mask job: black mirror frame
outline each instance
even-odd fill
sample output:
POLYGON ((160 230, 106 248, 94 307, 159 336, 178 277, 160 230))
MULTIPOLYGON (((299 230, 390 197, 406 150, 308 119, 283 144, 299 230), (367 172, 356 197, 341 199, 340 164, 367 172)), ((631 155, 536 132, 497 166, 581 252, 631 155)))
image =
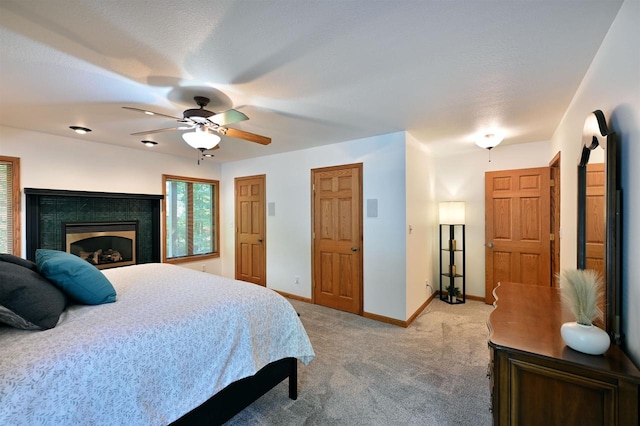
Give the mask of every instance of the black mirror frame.
MULTIPOLYGON (((621 236, 621 192, 619 186, 618 157, 618 139, 616 134, 606 130, 606 123, 604 128, 600 127, 601 132, 606 132, 605 161, 605 192, 606 196, 605 205, 605 288, 606 304, 605 311, 606 330, 611 337, 614 344, 621 345, 623 338, 621 331, 622 306, 621 301, 621 236)), ((577 269, 585 269, 586 265, 586 167, 592 150, 599 146, 598 139, 594 136, 590 146, 583 145, 578 166, 578 206, 577 229, 578 233, 577 244, 577 269)), ((600 110, 594 112, 599 122, 605 118, 600 110)))

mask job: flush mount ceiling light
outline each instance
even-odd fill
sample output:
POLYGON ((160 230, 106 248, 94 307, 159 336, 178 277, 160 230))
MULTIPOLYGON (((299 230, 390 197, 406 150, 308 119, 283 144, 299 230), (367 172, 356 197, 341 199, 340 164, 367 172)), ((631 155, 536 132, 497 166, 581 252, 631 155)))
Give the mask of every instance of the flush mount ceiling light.
POLYGON ((476 140, 476 145, 482 148, 490 150, 498 145, 502 142, 503 138, 502 136, 494 133, 489 133, 476 140))
POLYGON ((144 140, 140 142, 142 143, 148 147, 153 147, 158 144, 157 142, 149 140, 144 140))
POLYGON ((218 135, 209 132, 202 124, 196 127, 195 132, 186 132, 182 134, 184 141, 192 147, 201 151, 208 150, 213 148, 218 145, 221 139, 218 135))
POLYGON ((69 128, 79 134, 85 134, 92 131, 91 129, 85 127, 75 126, 69 126, 69 128))

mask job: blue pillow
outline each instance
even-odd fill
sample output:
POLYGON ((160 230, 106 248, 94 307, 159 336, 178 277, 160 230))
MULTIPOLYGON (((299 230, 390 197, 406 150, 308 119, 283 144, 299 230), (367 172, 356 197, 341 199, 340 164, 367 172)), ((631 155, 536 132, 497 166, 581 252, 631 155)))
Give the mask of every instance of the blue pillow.
POLYGON ((86 261, 72 254, 60 251, 43 249, 37 249, 36 254, 36 263, 39 273, 58 286, 67 294, 80 303, 90 305, 97 305, 116 301, 116 292, 113 286, 101 271, 86 261))

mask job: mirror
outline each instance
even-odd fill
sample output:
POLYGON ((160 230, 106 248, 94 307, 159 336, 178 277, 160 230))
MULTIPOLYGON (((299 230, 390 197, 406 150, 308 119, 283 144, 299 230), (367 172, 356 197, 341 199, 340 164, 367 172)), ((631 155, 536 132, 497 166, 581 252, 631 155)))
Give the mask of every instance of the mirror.
POLYGON ((577 265, 578 269, 594 269, 601 275, 605 284, 604 295, 601 305, 604 314, 604 323, 600 324, 610 335, 615 344, 621 344, 620 323, 621 308, 620 251, 620 192, 618 187, 617 154, 617 138, 615 133, 609 131, 603 112, 597 109, 586 119, 583 132, 581 156, 578 167, 578 258, 577 265))

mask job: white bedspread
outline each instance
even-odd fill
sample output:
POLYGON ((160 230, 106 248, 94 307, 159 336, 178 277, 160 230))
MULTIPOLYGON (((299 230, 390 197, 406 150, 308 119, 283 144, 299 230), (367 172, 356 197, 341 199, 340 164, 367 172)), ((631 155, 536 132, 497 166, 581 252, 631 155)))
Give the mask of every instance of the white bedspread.
POLYGON ((252 375, 268 363, 287 357, 296 357, 306 365, 313 359, 314 353, 305 330, 290 303, 277 293, 259 286, 166 264, 142 264, 103 271, 117 290, 116 303, 94 306, 73 306, 67 309, 56 327, 46 331, 27 331, 0 326, 0 425, 162 425, 172 422, 199 405, 233 381, 252 375))

